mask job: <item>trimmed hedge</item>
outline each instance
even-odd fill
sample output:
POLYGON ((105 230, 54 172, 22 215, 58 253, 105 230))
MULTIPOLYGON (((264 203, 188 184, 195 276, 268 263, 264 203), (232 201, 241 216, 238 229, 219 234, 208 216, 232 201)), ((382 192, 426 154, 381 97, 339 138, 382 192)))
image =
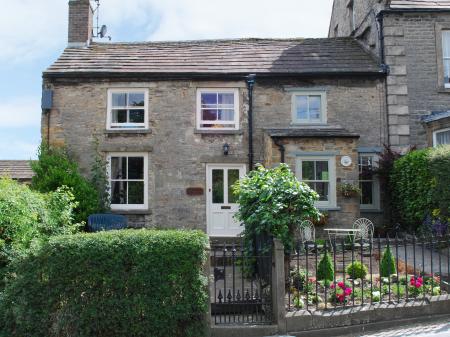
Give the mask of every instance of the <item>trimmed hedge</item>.
POLYGON ((192 336, 197 337, 204 335, 205 323, 204 316, 207 309, 207 280, 202 271, 206 256, 207 237, 202 232, 192 231, 126 230, 55 237, 28 256, 14 262, 15 276, 9 279, 0 304, 0 311, 3 316, 0 323, 2 336, 24 336, 43 337, 56 336, 85 337, 89 336, 104 337, 192 336))
POLYGON ((450 146, 443 146, 436 148, 431 148, 412 151, 407 154, 395 162, 390 178, 392 185, 392 197, 395 210, 399 217, 400 222, 406 227, 413 229, 417 229, 422 223, 426 216, 433 213, 443 217, 444 221, 450 216, 450 190, 449 186, 450 176, 450 146))

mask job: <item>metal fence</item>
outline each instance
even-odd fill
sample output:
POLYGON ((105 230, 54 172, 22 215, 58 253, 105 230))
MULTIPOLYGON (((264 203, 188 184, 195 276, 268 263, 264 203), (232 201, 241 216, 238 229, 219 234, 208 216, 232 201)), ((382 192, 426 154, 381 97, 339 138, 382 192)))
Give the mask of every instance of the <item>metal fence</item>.
POLYGON ((369 240, 360 240, 356 241, 346 238, 312 242, 297 242, 294 252, 289 256, 289 263, 286 267, 286 309, 290 311, 297 310, 325 310, 384 303, 399 303, 424 300, 433 295, 445 295, 449 290, 450 248, 450 236, 440 237, 419 237, 411 236, 407 238, 376 238, 369 240))
POLYGON ((212 317, 215 324, 268 324, 272 323, 272 239, 258 240, 252 250, 245 249, 242 242, 238 242, 211 246, 211 278, 214 282, 210 282, 211 306, 212 317))

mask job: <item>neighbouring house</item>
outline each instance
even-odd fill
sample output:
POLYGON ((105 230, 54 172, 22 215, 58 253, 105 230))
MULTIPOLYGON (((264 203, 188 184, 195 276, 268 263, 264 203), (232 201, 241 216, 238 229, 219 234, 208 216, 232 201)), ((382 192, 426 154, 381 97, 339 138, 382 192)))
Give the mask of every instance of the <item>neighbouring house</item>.
POLYGON ((32 176, 33 178, 34 173, 31 168, 29 160, 0 160, 0 177, 7 177, 25 184, 31 184, 32 176))
POLYGON ((372 170, 379 152, 388 140, 388 124, 386 118, 385 84, 386 72, 378 60, 352 37, 313 39, 250 39, 125 43, 108 43, 94 42, 92 36, 92 10, 88 0, 69 0, 69 43, 62 55, 43 74, 43 93, 42 137, 51 145, 65 145, 84 173, 89 174, 94 152, 94 139, 98 138, 100 150, 108 160, 108 168, 111 190, 111 205, 113 212, 126 215, 134 226, 189 228, 201 229, 213 237, 236 236, 242 229, 232 216, 238 208, 230 186, 258 163, 273 166, 286 161, 300 178, 320 194, 317 206, 329 214, 329 226, 349 227, 362 215, 382 224, 383 207, 379 183, 372 170), (344 197, 338 187, 345 182, 362 186, 362 196, 344 197))
POLYGON ((386 95, 389 137, 389 145, 403 151, 412 146, 424 147, 439 144, 450 144, 450 61, 450 0, 335 0, 329 30, 329 37, 353 37, 367 50, 380 59, 382 66, 387 69, 386 86, 386 95))

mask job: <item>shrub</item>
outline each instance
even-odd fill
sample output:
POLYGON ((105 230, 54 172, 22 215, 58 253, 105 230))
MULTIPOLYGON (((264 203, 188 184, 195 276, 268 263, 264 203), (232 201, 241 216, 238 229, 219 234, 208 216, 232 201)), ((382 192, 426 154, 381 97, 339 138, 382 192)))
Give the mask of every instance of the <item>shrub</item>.
POLYGON ((392 195, 395 211, 398 213, 400 222, 408 228, 415 229, 420 225, 427 215, 437 209, 442 222, 447 222, 450 216, 450 190, 448 187, 448 181, 450 181, 450 146, 441 146, 439 147, 412 151, 396 161, 395 161, 390 178, 392 185, 392 195))
POLYGON ((178 337, 185 336, 198 337, 204 335, 204 318, 207 308, 207 278, 201 273, 206 256, 207 237, 202 232, 190 231, 123 230, 55 237, 38 249, 13 263, 15 274, 8 281, 0 310, 4 316, 0 321, 1 330, 4 336, 26 336, 41 337, 64 336, 79 337, 83 336, 110 337, 171 336, 178 337))
POLYGON ((395 259, 392 254, 390 249, 388 245, 383 253, 383 256, 380 265, 380 276, 382 277, 386 277, 390 278, 391 275, 396 273, 396 264, 395 259))
POLYGON ((234 192, 238 197, 239 209, 235 217, 245 224, 243 234, 246 245, 252 247, 256 236, 272 236, 281 240, 287 252, 292 251, 295 230, 304 219, 318 219, 320 214, 314 204, 319 195, 307 185, 298 181, 287 164, 280 164, 277 168, 269 169, 259 166, 235 184, 233 188, 234 192))
POLYGON ((66 186, 72 189, 73 194, 78 205, 75 211, 75 219, 77 223, 86 222, 89 215, 98 211, 100 202, 98 193, 95 187, 84 177, 80 174, 76 163, 70 159, 67 153, 64 149, 54 148, 49 147, 42 143, 38 152, 38 161, 31 162, 31 166, 35 174, 33 178, 31 187, 37 191, 45 193, 55 191, 62 186, 66 186))
POLYGON ((296 269, 292 271, 291 272, 291 276, 292 284, 295 289, 299 291, 303 290, 306 283, 307 277, 309 277, 308 273, 303 269, 296 269))
POLYGON ((334 278, 334 270, 333 263, 329 254, 326 250, 323 256, 318 265, 317 274, 317 280, 332 281, 334 278))
POLYGON ((368 267, 359 261, 354 261, 354 262, 348 265, 346 269, 346 273, 353 279, 359 279, 364 280, 368 272, 368 267))
POLYGON ((4 272, 3 268, 7 266, 12 256, 21 254, 32 246, 33 242, 37 243, 38 241, 46 239, 51 236, 55 235, 75 233, 79 229, 79 225, 74 223, 73 218, 73 210, 76 204, 70 191, 65 187, 58 188, 56 191, 45 194, 33 191, 27 186, 7 178, 0 178, 0 275, 4 272))

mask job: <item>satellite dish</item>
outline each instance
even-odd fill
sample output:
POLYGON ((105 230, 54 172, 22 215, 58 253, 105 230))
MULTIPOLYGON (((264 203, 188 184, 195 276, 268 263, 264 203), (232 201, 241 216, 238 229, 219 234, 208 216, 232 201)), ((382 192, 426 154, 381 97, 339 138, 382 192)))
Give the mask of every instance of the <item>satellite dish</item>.
POLYGON ((102 25, 99 33, 100 38, 104 38, 106 36, 107 32, 107 27, 106 25, 102 25))

